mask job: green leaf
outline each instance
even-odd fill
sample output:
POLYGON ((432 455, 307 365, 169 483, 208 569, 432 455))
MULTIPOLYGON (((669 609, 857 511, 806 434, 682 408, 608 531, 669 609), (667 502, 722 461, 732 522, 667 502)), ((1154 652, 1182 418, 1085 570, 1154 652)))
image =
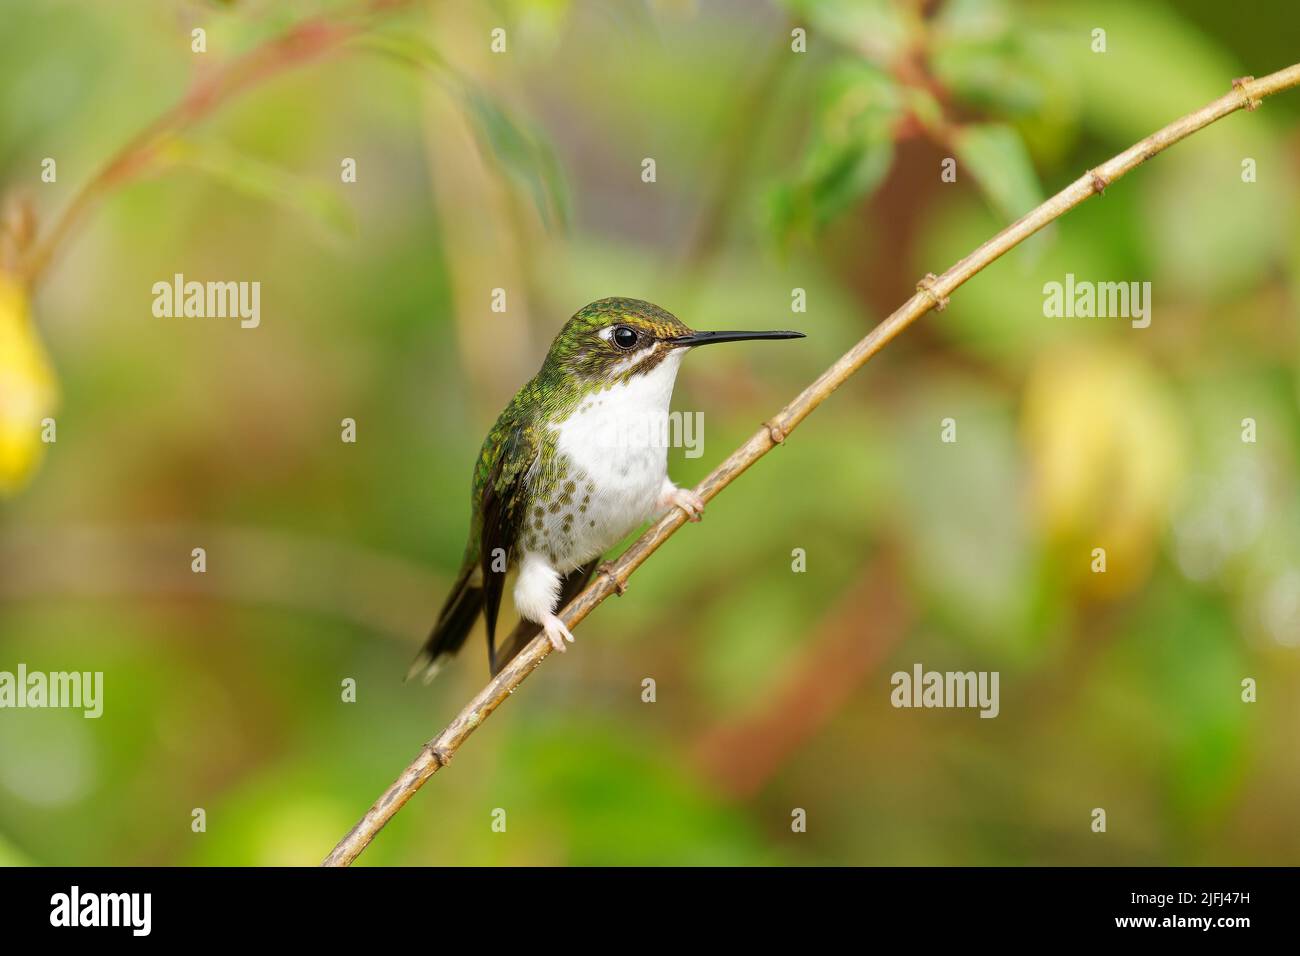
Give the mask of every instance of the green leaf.
POLYGON ((1040 183, 1022 139, 1014 128, 999 124, 975 124, 962 127, 954 134, 953 143, 961 164, 968 169, 994 209, 1011 221, 1021 217, 1043 201, 1040 183))
POLYGON ((819 110, 799 174, 791 182, 775 188, 769 197, 769 212, 775 232, 785 241, 795 234, 817 231, 872 191, 882 181, 892 164, 894 127, 903 113, 903 96, 891 77, 860 62, 845 62, 831 72, 821 93, 819 110))
MULTIPOLYGON (((1045 106, 1046 86, 1053 70, 1051 58, 1036 40, 1036 36, 1006 3, 956 0, 947 4, 934 23, 929 50, 930 62, 939 79, 958 96, 976 106, 1018 116, 1040 110, 1045 106)), ((1055 73, 1063 69, 1057 64, 1055 73)))
POLYGON ((495 162, 502 173, 522 192, 529 196, 547 228, 567 227, 570 209, 567 187, 555 152, 540 131, 513 118, 499 101, 480 87, 465 83, 462 88, 462 100, 483 150, 495 162))
POLYGON ((336 235, 351 235, 355 230, 350 208, 336 190, 323 184, 303 179, 254 157, 243 154, 216 143, 206 142, 202 144, 179 139, 169 142, 161 153, 162 161, 201 172, 250 197, 270 202, 306 216, 336 235))
POLYGON ((1077 81, 1071 76, 1069 62, 1053 49, 1054 37, 1052 26, 1039 24, 1003 0, 950 0, 933 22, 928 45, 928 62, 940 84, 966 105, 1004 120, 1013 120, 1035 157, 1050 162, 1062 160, 1075 140, 1081 114, 1077 81))
POLYGON ((435 48, 416 36, 386 33, 368 36, 356 41, 362 46, 430 71, 450 94, 458 99, 468 118, 484 155, 517 190, 529 197, 547 228, 567 228, 571 208, 567 184, 555 150, 546 135, 540 128, 513 115, 499 98, 449 64, 435 48))

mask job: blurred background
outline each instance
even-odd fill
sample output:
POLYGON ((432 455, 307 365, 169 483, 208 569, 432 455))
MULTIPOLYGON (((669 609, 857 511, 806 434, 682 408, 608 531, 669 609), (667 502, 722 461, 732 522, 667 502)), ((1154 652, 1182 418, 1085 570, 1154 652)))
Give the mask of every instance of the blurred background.
MULTIPOLYGON (((6 206, 0 293, 0 669, 104 671, 104 717, 65 710, 0 711, 0 862, 12 864, 315 864, 488 676, 481 635, 431 687, 401 682, 457 568, 467 531, 469 473, 483 435, 570 313, 609 294, 651 299, 698 328, 801 327, 803 343, 702 352, 684 363, 673 407, 705 413, 703 456, 669 453, 673 478, 693 484, 915 289, 1052 192, 1177 116, 1296 59, 1293 5, 1275 0, 1242 17, 1216 3, 878 2, 401 2, 364 21, 354 3, 0 1, 0 193, 6 206), (261 323, 153 316, 153 283, 187 279, 261 282, 261 323), (243 89, 159 133, 137 163, 119 167, 34 272, 32 254, 116 154, 176 103, 236 75, 243 89), (242 57, 303 21, 353 31, 334 48, 296 63, 290 43, 251 72, 242 57), (45 417, 57 421, 57 443, 39 441, 45 417)), ((979 276, 902 336, 670 542, 580 628, 575 651, 544 666, 380 835, 361 864, 1294 864, 1300 861, 1300 446, 1298 313, 1300 92, 1221 121, 1145 165, 979 276), (891 708, 891 673, 926 669, 1000 671, 1001 714, 891 708), (1152 321, 1043 317, 1043 284, 1077 279, 1152 283, 1152 321), (1094 547, 1107 548, 1107 573, 1091 572, 1094 547)))

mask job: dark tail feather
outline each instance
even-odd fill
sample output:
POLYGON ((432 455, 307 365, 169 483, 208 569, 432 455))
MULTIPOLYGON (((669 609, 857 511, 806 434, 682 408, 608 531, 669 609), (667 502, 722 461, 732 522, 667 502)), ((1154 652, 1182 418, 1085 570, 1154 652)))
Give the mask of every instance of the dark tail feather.
POLYGON ((420 674, 424 683, 429 683, 448 659, 459 651, 483 607, 484 591, 480 586, 472 584, 471 580, 478 568, 476 564, 469 564, 459 575, 426 642, 407 673, 407 680, 420 674))
MULTIPOLYGON (((541 631, 540 625, 533 622, 521 619, 513 630, 496 652, 495 661, 491 663, 493 677, 541 631)), ((597 558, 568 574, 562 581, 558 608, 562 608, 581 592, 592 576, 600 560, 597 558)))

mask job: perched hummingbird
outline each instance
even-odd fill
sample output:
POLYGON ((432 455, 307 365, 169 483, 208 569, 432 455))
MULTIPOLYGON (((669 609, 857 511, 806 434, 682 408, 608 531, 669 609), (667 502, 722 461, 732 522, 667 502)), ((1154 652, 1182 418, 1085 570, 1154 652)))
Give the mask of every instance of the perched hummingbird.
POLYGON ((481 611, 486 619, 489 665, 494 675, 541 630, 558 651, 575 638, 555 612, 580 591, 593 574, 603 553, 643 522, 676 506, 697 522, 705 504, 700 496, 673 483, 666 474, 667 442, 654 438, 654 421, 664 423, 681 359, 690 348, 718 342, 804 337, 799 331, 695 332, 670 313, 646 301, 608 297, 583 307, 560 329, 538 374, 517 393, 490 431, 480 451, 472 481, 472 521, 461 570, 429 636, 407 677, 422 673, 427 683, 460 648, 481 611), (517 570, 512 596, 521 620, 499 650, 495 643, 495 630, 506 574, 517 570))

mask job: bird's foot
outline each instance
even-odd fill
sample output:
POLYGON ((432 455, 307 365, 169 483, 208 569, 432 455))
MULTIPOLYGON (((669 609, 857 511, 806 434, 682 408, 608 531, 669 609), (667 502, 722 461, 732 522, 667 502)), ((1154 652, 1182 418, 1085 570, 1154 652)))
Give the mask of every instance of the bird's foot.
POLYGON ((705 505, 705 499, 692 490, 675 486, 665 491, 660 497, 660 506, 666 510, 672 507, 682 508, 690 522, 697 522, 701 520, 705 505))
POLYGON ((574 643, 574 636, 561 619, 553 614, 549 614, 542 622, 543 631, 554 649, 563 652, 567 649, 565 642, 574 643))

